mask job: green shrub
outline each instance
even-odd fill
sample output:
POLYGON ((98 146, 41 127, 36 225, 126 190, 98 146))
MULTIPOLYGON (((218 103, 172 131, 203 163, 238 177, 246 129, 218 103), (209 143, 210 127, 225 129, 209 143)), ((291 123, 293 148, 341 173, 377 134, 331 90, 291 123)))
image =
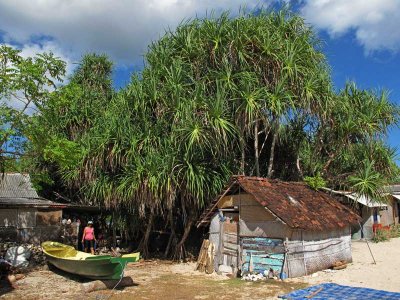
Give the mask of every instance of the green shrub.
POLYGON ((306 176, 304 179, 304 182, 310 187, 315 190, 317 190, 321 188, 326 187, 326 182, 319 172, 317 175, 313 177, 306 176))
POLYGON ((372 240, 372 241, 376 243, 380 242, 389 241, 391 237, 391 231, 386 229, 385 229, 381 228, 383 229, 377 229, 375 234, 372 240))
POLYGON ((392 238, 396 238, 400 237, 400 225, 392 225, 390 228, 390 237, 392 238))

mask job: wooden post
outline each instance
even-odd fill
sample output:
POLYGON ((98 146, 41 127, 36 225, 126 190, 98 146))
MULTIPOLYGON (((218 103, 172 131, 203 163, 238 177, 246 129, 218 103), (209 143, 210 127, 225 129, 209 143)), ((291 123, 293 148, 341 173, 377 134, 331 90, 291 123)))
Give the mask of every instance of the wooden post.
POLYGON ((256 176, 259 177, 260 177, 259 160, 258 140, 258 122, 256 119, 255 123, 254 132, 254 148, 255 162, 256 176))
MULTIPOLYGON (((376 261, 373 255, 370 247, 368 242, 366 238, 365 239, 365 240, 367 244, 369 251, 373 259, 373 263, 376 264, 376 261)), ((362 233, 362 235, 364 235, 362 227, 360 222, 358 222, 360 227, 360 229, 362 233)))

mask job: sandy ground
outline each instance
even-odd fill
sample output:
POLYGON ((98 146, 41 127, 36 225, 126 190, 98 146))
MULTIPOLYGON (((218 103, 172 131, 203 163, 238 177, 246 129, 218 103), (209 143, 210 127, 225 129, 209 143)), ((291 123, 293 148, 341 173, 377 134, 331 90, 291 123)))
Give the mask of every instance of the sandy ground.
POLYGON ((371 249, 377 263, 373 265, 373 260, 367 246, 366 241, 357 241, 352 243, 352 249, 353 263, 349 265, 346 269, 340 270, 333 273, 319 272, 315 275, 302 278, 301 280, 312 285, 324 282, 331 282, 346 285, 372 288, 396 292, 400 292, 400 237, 386 242, 375 243, 369 242, 371 249))
POLYGON ((249 294, 254 299, 275 299, 277 295, 287 293, 296 289, 303 288, 308 285, 301 282, 283 282, 279 280, 272 280, 260 282, 246 282, 237 278, 231 279, 226 276, 214 274, 208 275, 195 271, 195 263, 176 264, 164 261, 147 262, 143 265, 132 265, 127 267, 125 275, 133 278, 135 285, 118 290, 108 290, 86 293, 82 292, 82 284, 86 281, 55 269, 35 271, 31 273, 24 279, 18 281, 18 287, 11 291, 4 292, 0 299, 22 299, 26 300, 35 299, 72 299, 119 300, 126 299, 145 300, 160 299, 164 300, 181 299, 219 299, 223 300, 238 299, 249 299, 249 294))
POLYGON ((134 279, 135 285, 118 290, 97 291, 85 294, 82 290, 83 279, 52 268, 51 270, 39 270, 29 273, 26 278, 19 280, 17 288, 13 290, 0 289, 0 299, 82 299, 108 300, 133 299, 139 300, 150 299, 161 299, 165 300, 174 299, 276 299, 278 295, 308 286, 324 282, 332 282, 346 285, 366 287, 391 291, 400 292, 400 238, 376 244, 369 243, 378 264, 373 264, 366 242, 353 242, 353 262, 346 269, 332 272, 321 271, 310 276, 283 281, 275 280, 270 280, 262 282, 246 282, 239 279, 230 279, 225 276, 216 274, 208 275, 194 271, 195 263, 176 264, 166 261, 148 261, 144 263, 129 265, 126 270, 126 274, 134 279))

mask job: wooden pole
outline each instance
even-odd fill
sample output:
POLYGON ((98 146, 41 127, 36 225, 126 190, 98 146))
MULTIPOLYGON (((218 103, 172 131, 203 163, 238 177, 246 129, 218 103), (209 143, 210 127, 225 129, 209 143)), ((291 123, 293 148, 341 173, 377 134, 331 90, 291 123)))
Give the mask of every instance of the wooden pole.
POLYGON ((254 148, 255 162, 256 176, 259 177, 260 177, 259 162, 259 156, 258 143, 259 145, 258 138, 258 122, 256 119, 255 123, 254 132, 254 148))
MULTIPOLYGON (((367 239, 365 237, 365 240, 367 244, 369 251, 372 257, 374 262, 372 263, 376 264, 376 261, 374 257, 370 247, 367 239)), ((363 236, 364 236, 364 233, 360 222, 358 221, 360 228, 361 231, 363 236)))

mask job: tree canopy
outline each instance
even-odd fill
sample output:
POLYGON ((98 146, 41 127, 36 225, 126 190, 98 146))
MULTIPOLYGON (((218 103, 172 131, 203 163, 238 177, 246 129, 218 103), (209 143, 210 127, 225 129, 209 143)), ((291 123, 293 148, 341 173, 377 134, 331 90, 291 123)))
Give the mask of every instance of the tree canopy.
MULTIPOLYGON (((181 255, 184 242, 197 215, 222 189, 232 173, 292 180, 305 180, 314 188, 326 185, 351 189, 365 195, 378 195, 381 188, 397 175, 398 170, 394 160, 395 151, 384 142, 390 126, 397 125, 399 108, 390 102, 386 91, 359 90, 354 83, 348 83, 340 92, 334 89, 328 65, 320 42, 312 29, 298 15, 283 11, 267 11, 230 17, 228 12, 216 17, 186 21, 149 46, 143 70, 133 75, 129 84, 121 90, 114 90, 111 77, 112 63, 105 55, 87 54, 67 83, 35 103, 38 111, 20 133, 29 140, 26 151, 31 154, 35 172, 48 175, 47 189, 55 190, 81 202, 108 207, 122 214, 132 237, 143 237, 141 246, 146 254, 151 231, 154 226, 167 226, 172 233, 165 254, 181 255), (183 233, 178 240, 179 227, 183 233)), ((50 75, 59 79, 63 64, 56 60, 56 72, 50 75)))
POLYGON ((21 55, 20 51, 6 45, 0 45, 0 153, 0 168, 4 171, 6 167, 14 164, 16 159, 24 152, 24 141, 25 127, 29 121, 28 114, 33 110, 40 109, 46 102, 52 91, 55 89, 65 73, 66 64, 51 53, 38 54, 34 57, 30 57, 26 58, 21 55))

